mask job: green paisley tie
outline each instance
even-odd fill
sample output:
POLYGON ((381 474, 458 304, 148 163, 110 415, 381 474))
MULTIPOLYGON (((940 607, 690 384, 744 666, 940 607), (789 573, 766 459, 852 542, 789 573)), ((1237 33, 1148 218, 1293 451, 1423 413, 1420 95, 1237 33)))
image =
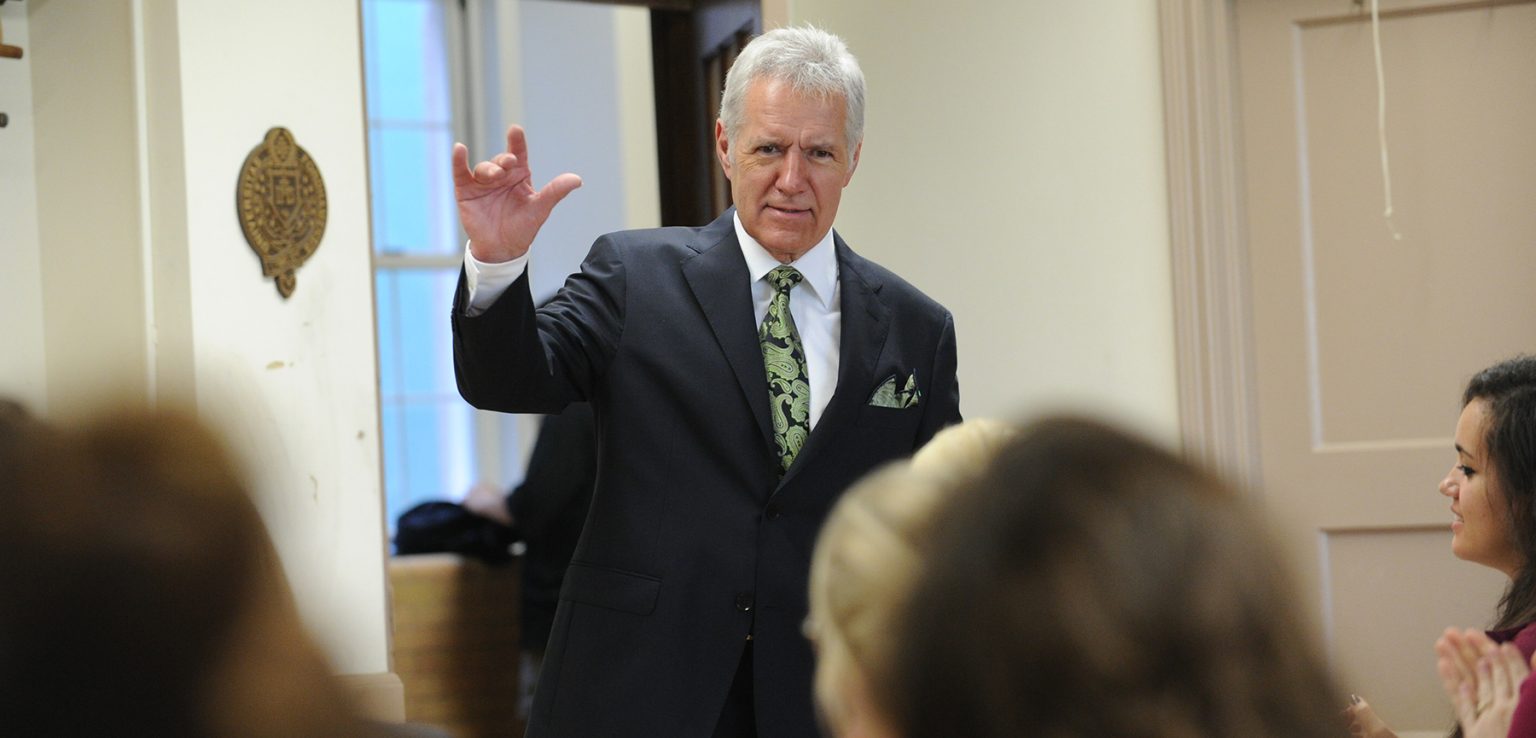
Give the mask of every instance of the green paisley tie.
POLYGON ((789 309, 790 291, 804 276, 791 266, 781 266, 773 269, 768 276, 769 283, 776 289, 759 332, 767 376, 771 417, 780 463, 780 475, 787 471, 807 438, 809 431, 810 389, 803 346, 789 309))

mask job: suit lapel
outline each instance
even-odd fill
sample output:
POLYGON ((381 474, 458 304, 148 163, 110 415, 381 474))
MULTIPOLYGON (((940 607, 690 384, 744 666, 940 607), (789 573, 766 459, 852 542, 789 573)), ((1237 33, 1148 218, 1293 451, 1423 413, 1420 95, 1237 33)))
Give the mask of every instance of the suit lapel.
POLYGON ((756 334, 749 272, 734 231, 733 210, 728 210, 724 215, 700 231, 694 248, 700 252, 682 264, 682 271, 736 377, 744 396, 754 415, 766 445, 771 448, 773 443, 768 411, 767 381, 762 352, 756 334))
POLYGON ((780 488, 788 483, 826 447, 833 443, 832 437, 854 419, 873 387, 875 367, 890 330, 889 312, 879 296, 882 284, 863 269, 864 260, 852 251, 840 237, 834 237, 839 268, 839 287, 841 306, 841 327, 838 377, 834 394, 808 439, 780 484, 780 488))

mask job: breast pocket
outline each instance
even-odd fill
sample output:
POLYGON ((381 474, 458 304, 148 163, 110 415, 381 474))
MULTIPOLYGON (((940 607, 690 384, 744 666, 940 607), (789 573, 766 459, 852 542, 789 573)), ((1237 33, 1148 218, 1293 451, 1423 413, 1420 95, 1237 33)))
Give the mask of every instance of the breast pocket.
POLYGON ((913 449, 922 415, 922 410, 920 406, 901 408, 866 406, 861 410, 858 426, 859 435, 877 439, 882 443, 892 443, 903 447, 905 453, 913 449))

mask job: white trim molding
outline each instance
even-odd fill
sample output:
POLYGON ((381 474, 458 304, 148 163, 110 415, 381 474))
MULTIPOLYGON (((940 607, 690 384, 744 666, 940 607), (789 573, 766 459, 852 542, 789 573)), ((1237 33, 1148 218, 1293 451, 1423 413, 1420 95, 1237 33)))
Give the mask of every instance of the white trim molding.
POLYGON ((1248 262, 1242 211, 1233 8, 1230 0, 1159 0, 1163 68, 1171 247, 1180 417, 1185 455, 1239 484, 1256 488, 1260 480, 1248 262))

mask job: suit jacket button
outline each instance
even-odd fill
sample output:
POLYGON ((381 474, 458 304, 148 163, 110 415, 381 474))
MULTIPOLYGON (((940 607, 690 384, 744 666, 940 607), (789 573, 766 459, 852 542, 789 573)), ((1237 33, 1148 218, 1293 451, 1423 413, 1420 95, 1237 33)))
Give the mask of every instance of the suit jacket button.
POLYGON ((735 603, 737 611, 746 612, 751 611, 753 604, 753 596, 749 593, 740 593, 736 596, 735 603))
POLYGON ((780 506, 776 503, 769 503, 764 510, 764 515, 766 519, 771 521, 779 519, 781 517, 782 513, 780 506))

